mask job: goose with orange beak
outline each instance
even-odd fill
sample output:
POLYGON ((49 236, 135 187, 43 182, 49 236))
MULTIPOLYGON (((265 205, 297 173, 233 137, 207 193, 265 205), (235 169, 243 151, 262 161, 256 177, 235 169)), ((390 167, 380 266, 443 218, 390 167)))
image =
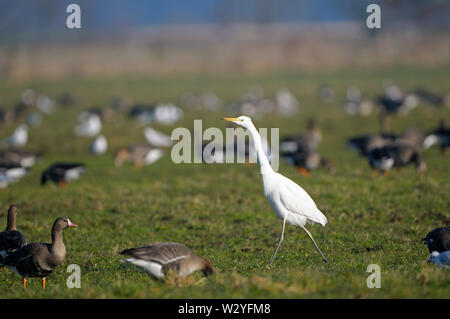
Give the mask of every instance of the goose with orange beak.
POLYGON ((313 224, 317 223, 323 226, 327 224, 327 219, 317 207, 313 200, 304 189, 288 178, 274 171, 268 161, 263 149, 260 135, 249 117, 244 116, 240 116, 236 118, 224 118, 223 120, 231 122, 244 128, 248 129, 252 137, 258 160, 262 177, 263 188, 264 194, 267 198, 270 205, 276 214, 282 221, 282 229, 280 238, 273 255, 270 261, 270 265, 272 265, 282 242, 284 238, 285 227, 286 223, 302 227, 309 236, 324 262, 328 262, 325 258, 310 232, 306 229, 305 225, 309 223, 313 224))

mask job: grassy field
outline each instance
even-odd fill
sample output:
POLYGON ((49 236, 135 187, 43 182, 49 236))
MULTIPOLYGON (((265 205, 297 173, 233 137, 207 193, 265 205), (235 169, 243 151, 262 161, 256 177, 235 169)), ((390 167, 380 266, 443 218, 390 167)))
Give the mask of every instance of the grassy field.
MULTIPOLYGON (((21 89, 31 86, 51 96, 68 90, 80 97, 76 106, 45 117, 42 127, 30 129, 29 149, 41 150, 45 155, 26 177, 0 192, 0 207, 4 217, 9 203, 19 204, 18 227, 29 241, 50 241, 50 227, 56 217, 66 216, 79 225, 79 229, 68 229, 63 234, 68 253, 65 262, 47 280, 47 289, 41 290, 39 279, 31 279, 26 290, 22 288, 20 277, 10 271, 0 273, 0 298, 325 298, 448 298, 450 294, 450 272, 426 263, 429 251, 418 242, 433 228, 450 224, 450 163, 448 154, 443 154, 435 147, 423 152, 429 171, 419 176, 412 167, 391 175, 372 178, 367 161, 345 147, 345 137, 379 130, 376 117, 359 118, 346 115, 342 107, 347 85, 357 84, 369 98, 381 94, 381 80, 390 77, 406 89, 424 87, 443 92, 450 92, 450 68, 445 66, 437 68, 399 68, 318 73, 291 73, 254 76, 235 75, 161 78, 88 79, 18 83, 0 81, 0 94, 5 105, 17 100, 21 89), (266 268, 279 237, 281 225, 262 192, 261 179, 257 165, 232 164, 224 165, 191 164, 175 165, 170 158, 170 150, 155 164, 138 170, 131 165, 116 169, 113 164, 114 152, 120 147, 145 141, 139 125, 130 119, 119 116, 103 124, 110 148, 106 155, 95 157, 87 152, 91 139, 74 137, 73 132, 77 114, 81 109, 106 106, 113 96, 127 95, 141 102, 177 101, 181 93, 189 90, 214 91, 227 102, 233 101, 254 84, 262 85, 269 97, 280 87, 289 88, 301 101, 301 111, 297 116, 285 119, 270 116, 254 121, 257 127, 279 127, 281 135, 303 131, 308 117, 315 115, 325 137, 319 150, 334 162, 337 172, 333 175, 319 169, 305 178, 281 160, 279 172, 294 180, 308 192, 329 221, 326 227, 318 225, 309 228, 329 262, 324 265, 306 234, 299 228, 289 225, 274 268, 266 268), (185 279, 155 280, 131 266, 120 263, 119 251, 125 248, 163 241, 183 242, 199 254, 210 259, 217 269, 217 275, 204 279, 200 273, 185 279), (41 170, 58 160, 84 161, 89 172, 65 189, 52 185, 41 187, 39 181, 41 170), (80 265, 82 273, 81 289, 66 288, 66 267, 73 263, 80 265), (322 83, 333 85, 339 96, 335 104, 322 104, 317 97, 317 90, 322 83), (366 285, 368 264, 378 264, 381 268, 381 289, 369 289, 366 285)), ((450 109, 419 107, 406 116, 391 119, 391 129, 398 133, 411 126, 427 130, 433 129, 441 117, 450 120, 450 109)), ((177 126, 192 128, 194 119, 203 119, 203 127, 227 127, 220 118, 238 114, 198 112, 187 113, 183 121, 172 127, 155 126, 168 134, 177 126)), ((0 138, 9 135, 17 124, 0 127, 0 138)), ((2 217, 0 222, 3 226, 7 219, 2 217)))

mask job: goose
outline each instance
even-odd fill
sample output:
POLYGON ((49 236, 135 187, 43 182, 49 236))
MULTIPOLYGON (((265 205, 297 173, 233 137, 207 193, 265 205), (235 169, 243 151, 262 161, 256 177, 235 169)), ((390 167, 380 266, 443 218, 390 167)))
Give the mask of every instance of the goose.
POLYGON ((107 150, 108 148, 108 144, 106 139, 104 135, 101 135, 97 136, 91 145, 90 148, 91 153, 98 155, 104 154, 107 150))
POLYGON ((27 168, 25 168, 19 165, 13 164, 0 164, 0 188, 4 188, 8 186, 9 183, 15 182, 17 181, 24 176, 27 172, 27 168))
POLYGON ((430 134, 425 138, 424 143, 425 145, 429 144, 430 146, 437 142, 439 139, 440 143, 440 147, 442 152, 443 152, 450 148, 450 128, 446 126, 445 121, 441 120, 439 125, 437 129, 436 129, 430 134))
POLYGON ((297 99, 289 90, 285 89, 278 89, 276 95, 276 104, 275 109, 278 115, 284 116, 285 117, 290 116, 298 112, 299 106, 299 102, 297 99))
POLYGON ((434 229, 427 234, 426 237, 421 240, 427 247, 430 253, 436 251, 440 253, 446 251, 450 250, 450 227, 440 227, 434 229))
POLYGON ((450 269, 450 251, 440 252, 442 253, 436 252, 438 251, 433 251, 430 255, 428 262, 433 262, 437 267, 441 267, 445 268, 450 269))
POLYGON ((99 134, 102 128, 102 124, 99 115, 87 112, 83 112, 79 115, 78 119, 79 123, 75 128, 75 133, 77 136, 90 137, 97 136, 95 135, 99 134))
POLYGON ((374 107, 374 103, 370 100, 366 98, 363 98, 359 89, 359 88, 351 86, 347 88, 347 100, 345 106, 345 110, 348 114, 353 115, 359 115, 366 116, 370 115, 373 111, 374 107))
POLYGON ((441 95, 430 91, 426 89, 417 89, 414 93, 421 101, 427 104, 435 107, 439 107, 444 105, 445 98, 441 95))
POLYGON ((334 167, 330 161, 322 156, 319 152, 315 151, 304 152, 299 152, 287 154, 282 154, 283 157, 289 164, 294 166, 304 177, 308 176, 310 172, 319 168, 319 167, 323 167, 327 169, 329 173, 334 173, 335 171, 334 167))
POLYGON ((39 95, 37 99, 36 100, 36 107, 42 112, 46 114, 51 114, 54 112, 55 108, 55 102, 47 96, 43 95, 39 95))
POLYGON ((21 149, 17 148, 9 148, 5 150, 0 150, 0 163, 5 164, 18 165, 25 168, 29 168, 33 166, 40 156, 40 154, 35 153, 21 149))
POLYGON ((287 136, 282 139, 280 143, 280 151, 285 154, 293 154, 297 152, 308 152, 317 150, 318 147, 322 140, 322 135, 320 129, 317 125, 316 120, 312 118, 308 120, 306 132, 299 135, 295 135, 287 136))
POLYGON ((264 193, 276 215, 282 220, 282 229, 280 238, 270 262, 270 266, 272 265, 277 253, 284 238, 284 234, 286 222, 290 224, 300 226, 306 232, 325 263, 328 262, 310 233, 305 226, 308 222, 313 224, 317 223, 323 226, 327 225, 327 219, 319 209, 306 191, 294 182, 286 177, 274 171, 271 166, 266 155, 263 150, 261 138, 256 128, 249 117, 245 116, 240 116, 237 118, 225 118, 223 119, 245 128, 250 132, 254 146, 257 152, 257 158, 259 163, 264 193))
POLYGON ((352 137, 347 140, 347 146, 348 148, 357 150, 362 156, 367 156, 372 149, 379 148, 384 146, 390 144, 395 141, 397 137, 392 134, 380 133, 382 134, 369 134, 352 137))
POLYGON ((64 260, 66 255, 66 248, 63 241, 63 230, 70 227, 78 227, 78 226, 65 217, 60 217, 54 221, 51 232, 52 239, 52 243, 30 243, 8 254, 4 260, 3 264, 23 277, 23 287, 26 288, 27 278, 34 277, 42 278, 42 287, 45 288, 46 282, 46 277, 50 275, 64 260))
POLYGON ((49 167, 42 173, 41 178, 41 185, 46 185, 47 181, 51 181, 59 184, 62 188, 66 187, 68 182, 70 182, 79 178, 81 174, 85 172, 85 165, 81 163, 72 163, 60 162, 54 164, 49 167))
POLYGON ((368 157, 369 163, 373 170, 373 174, 375 175, 377 171, 381 171, 387 173, 394 167, 400 169, 405 166, 411 163, 415 164, 417 172, 422 173, 426 171, 426 164, 423 159, 421 155, 417 149, 407 144, 397 143, 393 143, 379 148, 375 148, 370 151, 368 157))
POLYGON ((165 242, 148 246, 126 249, 120 252, 121 255, 130 256, 122 261, 139 267, 156 278, 162 278, 166 276, 169 271, 173 271, 178 275, 182 277, 187 276, 196 271, 202 271, 205 276, 214 274, 215 270, 211 263, 205 258, 195 255, 193 251, 183 244, 172 242, 165 242))
POLYGON ((12 135, 4 139, 4 144, 8 147, 22 147, 27 143, 28 139, 28 126, 25 124, 23 124, 18 127, 15 130, 12 135))
POLYGON ((150 165, 154 163, 160 159, 163 155, 163 151, 160 149, 151 147, 149 146, 137 145, 133 146, 119 150, 116 155, 115 160, 115 166, 118 167, 122 166, 123 162, 127 161, 132 163, 136 167, 140 167, 144 165, 150 165))
POLYGON ((143 133, 145 138, 150 145, 157 147, 168 147, 172 145, 172 141, 170 137, 168 135, 158 131, 150 127, 148 127, 144 129, 143 133))
POLYGON ((10 205, 8 210, 7 219, 7 225, 5 231, 0 232, 0 262, 3 262, 4 258, 13 251, 22 247, 26 245, 26 240, 22 233, 16 229, 16 218, 18 211, 16 205, 10 205))

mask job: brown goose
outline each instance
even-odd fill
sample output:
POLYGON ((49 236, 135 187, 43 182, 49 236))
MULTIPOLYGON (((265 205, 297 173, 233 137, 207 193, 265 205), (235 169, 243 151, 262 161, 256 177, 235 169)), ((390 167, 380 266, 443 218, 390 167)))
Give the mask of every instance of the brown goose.
POLYGON ((171 242, 165 242, 147 246, 123 250, 120 254, 130 256, 130 258, 122 260, 140 267, 145 271, 157 278, 161 278, 165 276, 169 270, 172 270, 182 277, 187 276, 196 271, 201 270, 207 276, 213 274, 215 271, 213 266, 207 259, 195 255, 191 249, 182 244, 171 242))
POLYGON ((284 154, 282 155, 287 162, 295 167, 304 177, 308 176, 310 172, 319 168, 319 167, 323 167, 327 169, 329 173, 334 173, 335 171, 334 167, 330 161, 322 156, 319 152, 313 151, 308 152, 297 152, 293 154, 284 154))
POLYGON ((52 243, 31 243, 20 248, 9 254, 5 259, 3 263, 4 265, 13 270, 23 277, 23 285, 26 289, 27 278, 32 277, 38 277, 42 279, 42 287, 45 288, 46 281, 46 277, 52 273, 64 260, 66 255, 66 249, 63 240, 62 231, 69 227, 78 227, 77 225, 72 223, 68 218, 60 217, 55 220, 52 227, 52 243))
POLYGON ((299 135, 287 136, 282 139, 280 145, 280 151, 283 153, 293 153, 302 151, 304 152, 315 151, 318 147, 322 140, 322 135, 320 129, 317 124, 314 118, 309 119, 306 132, 299 135))
POLYGON ((139 145, 135 145, 130 147, 119 150, 115 158, 115 166, 118 167, 122 166, 123 162, 127 161, 133 163, 134 166, 138 168, 142 167, 144 165, 148 165, 152 164, 161 158, 164 152, 160 149, 148 146, 139 145))
POLYGON ((16 205, 10 205, 8 212, 7 219, 7 226, 5 231, 0 233, 0 262, 2 262, 5 257, 13 251, 22 247, 26 245, 26 241, 24 237, 20 232, 16 230, 16 218, 18 211, 16 205))

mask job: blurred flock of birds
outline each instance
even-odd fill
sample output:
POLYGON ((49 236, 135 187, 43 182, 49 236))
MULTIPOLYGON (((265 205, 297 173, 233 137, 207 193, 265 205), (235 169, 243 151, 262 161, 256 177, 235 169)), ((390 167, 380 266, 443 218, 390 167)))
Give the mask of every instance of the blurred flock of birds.
MULTIPOLYGON (((347 147, 356 150, 368 163, 374 175, 379 173, 388 174, 394 168, 400 169, 409 164, 413 165, 418 173, 426 172, 427 167, 421 151, 438 143, 443 152, 449 149, 450 129, 443 118, 433 131, 426 132, 413 126, 398 135, 391 133, 388 120, 393 116, 405 116, 418 106, 435 108, 450 107, 450 96, 422 89, 407 93, 391 81, 384 81, 383 86, 384 92, 376 101, 365 97, 357 87, 348 87, 344 111, 352 116, 367 116, 377 113, 380 124, 380 131, 347 138, 347 147)), ((215 112, 224 112, 225 104, 214 92, 201 93, 187 92, 179 98, 181 107, 167 103, 152 105, 141 104, 128 97, 114 98, 108 107, 89 109, 78 114, 77 124, 73 130, 74 137, 91 138, 90 152, 96 156, 108 151, 108 137, 102 134, 102 123, 109 120, 115 112, 131 117, 143 126, 143 135, 148 143, 136 145, 117 150, 114 160, 115 167, 120 167, 126 162, 138 167, 155 163, 163 156, 166 149, 172 145, 171 137, 155 129, 151 125, 174 125, 182 119, 185 111, 196 110, 215 112)), ((26 149, 30 131, 39 128, 45 116, 51 116, 59 108, 69 107, 77 104, 77 97, 69 93, 64 93, 54 99, 32 89, 25 89, 14 106, 5 108, 0 103, 0 124, 17 123, 15 131, 1 140, 0 161, 0 188, 5 188, 21 179, 44 154, 26 149)), ((0 234, 0 258, 3 264, 22 274, 31 272, 44 279, 49 273, 41 269, 53 269, 62 262, 60 256, 47 256, 49 250, 38 245, 56 245, 63 248, 61 231, 75 225, 67 218, 56 219, 52 229, 53 243, 25 245, 23 237, 19 236, 15 228, 16 208, 12 207, 8 216, 8 225, 6 231, 0 234), (42 265, 44 260, 54 266, 42 265)), ((334 163, 318 151, 323 135, 315 119, 310 118, 305 131, 283 137, 280 141, 280 155, 304 176, 321 167, 331 173, 335 171, 334 163)), ((177 254, 189 254, 191 262, 184 266, 175 265, 185 276, 195 270, 203 270, 208 274, 213 273, 213 267, 205 258, 195 256, 189 248, 177 243, 164 243, 159 245, 147 246, 126 250, 121 253, 130 256, 126 261, 142 267, 142 259, 158 259, 157 266, 144 263, 145 269, 157 277, 163 276, 162 269, 177 260, 177 254)), ((237 101, 228 106, 227 112, 259 118, 265 115, 284 117, 292 117, 301 110, 299 100, 287 89, 279 89, 273 99, 265 96, 262 87, 252 87, 237 101)), ((79 178, 86 170, 84 163, 55 162, 41 173, 41 185, 51 181, 65 188, 68 183, 79 178)), ((450 229, 445 227, 428 235, 424 240, 430 251, 430 260, 439 266, 449 267, 450 229)), ((319 87, 318 98, 323 104, 336 102, 336 94, 332 87, 325 86, 319 87)), ((212 158, 203 158, 207 163, 223 163, 227 147, 215 151, 212 158)), ((246 160, 250 155, 251 143, 247 143, 245 154, 246 160)), ((269 158, 269 147, 267 141, 263 141, 265 152, 269 158)), ((203 150, 208 146, 204 143, 203 150)))
MULTIPOLYGON (((448 150, 450 129, 443 118, 433 131, 425 132, 418 128, 412 127, 397 135, 390 130, 389 119, 393 116, 405 116, 417 106, 442 107, 450 107, 450 94, 440 94, 423 89, 418 89, 411 93, 404 93, 399 86, 387 80, 383 82, 384 93, 375 101, 364 96, 356 86, 348 86, 344 111, 353 116, 367 116, 374 113, 378 114, 380 125, 379 132, 374 132, 348 138, 347 146, 356 151, 367 160, 375 176, 379 171, 387 175, 393 167, 399 169, 409 164, 413 164, 418 172, 425 172, 427 166, 420 151, 439 143, 442 151, 448 150)), ((113 99, 108 107, 91 109, 78 113, 78 122, 73 131, 76 137, 91 138, 90 153, 97 155, 104 154, 108 149, 107 137, 102 134, 102 122, 111 120, 116 113, 124 114, 134 119, 143 126, 143 135, 149 144, 130 145, 129 147, 117 150, 114 162, 117 168, 127 161, 138 167, 155 163, 164 155, 164 150, 173 144, 170 136, 151 127, 152 124, 167 125, 174 125, 184 117, 184 110, 204 110, 214 112, 224 112, 224 102, 213 92, 198 93, 186 92, 180 98, 181 107, 168 103, 153 105, 140 104, 128 97, 121 97, 113 99)), ((30 129, 38 128, 42 123, 44 116, 51 116, 58 107, 69 107, 77 103, 77 98, 69 93, 63 93, 55 99, 29 88, 21 93, 19 100, 14 107, 2 107, 0 98, 0 124, 7 124, 19 122, 12 134, 2 139, 0 153, 0 188, 4 188, 23 177, 36 161, 44 155, 26 149, 30 129)), ((306 131, 282 137, 280 141, 280 155, 306 177, 310 172, 321 167, 332 173, 336 170, 332 161, 319 153, 318 148, 322 141, 323 135, 314 118, 308 120, 306 131)), ((282 117, 292 117, 300 110, 300 102, 288 89, 279 89, 273 99, 265 97, 263 89, 255 86, 251 88, 234 103, 228 105, 227 111, 233 114, 241 114, 254 118, 259 118, 267 114, 282 117)), ((70 163, 60 162, 55 163, 42 173, 41 183, 52 181, 64 186, 68 182, 78 178, 85 170, 83 163, 70 163)), ((211 154, 204 152, 208 145, 205 141, 200 155, 206 163, 224 163, 229 144, 213 148, 211 154)), ((334 89, 325 85, 319 88, 318 97, 322 103, 333 103, 337 99, 334 89)), ((252 152, 252 143, 247 139, 245 149, 237 148, 236 139, 232 146, 236 152, 243 152, 247 163, 252 152)), ((263 138, 263 148, 270 158, 270 147, 268 141, 263 138)))

